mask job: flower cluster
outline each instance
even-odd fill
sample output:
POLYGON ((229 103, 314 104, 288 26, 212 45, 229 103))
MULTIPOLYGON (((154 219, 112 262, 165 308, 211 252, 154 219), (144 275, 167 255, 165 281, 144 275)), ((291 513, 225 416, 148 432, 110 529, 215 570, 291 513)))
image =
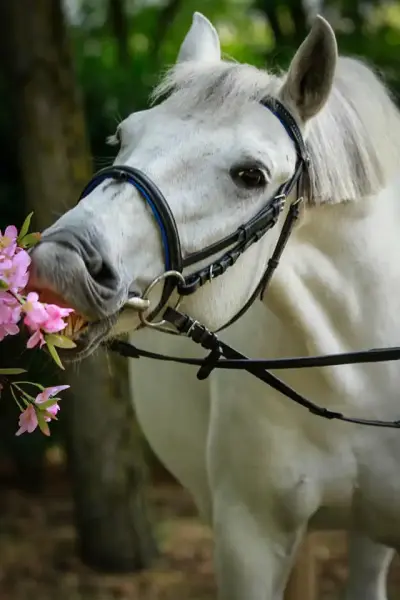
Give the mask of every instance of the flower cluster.
MULTIPOLYGON (((38 294, 34 292, 23 295, 28 282, 31 259, 27 250, 39 241, 40 235, 36 233, 28 233, 32 213, 25 221, 19 233, 15 226, 8 226, 3 235, 0 231, 0 341, 11 335, 17 335, 24 326, 30 335, 26 345, 29 349, 46 346, 51 356, 59 367, 63 368, 55 346, 70 348, 76 346, 73 342, 59 333, 64 330, 67 324, 64 320, 74 310, 40 302, 38 294)), ((38 426, 47 436, 50 432, 47 423, 56 418, 59 408, 56 394, 70 387, 66 385, 44 388, 38 384, 26 381, 10 382, 10 390, 21 412, 19 419, 19 427, 16 436, 26 432, 32 433, 38 426), (26 386, 34 386, 41 391, 34 397, 26 391, 26 386)), ((5 380, 9 376, 24 373, 24 369, 0 368, 0 378, 5 380)), ((4 386, 0 383, 0 390, 4 386)))
POLYGON ((29 384, 31 382, 18 382, 20 384, 12 383, 12 392, 20 408, 21 412, 19 419, 19 428, 16 434, 18 436, 25 432, 32 433, 38 426, 45 435, 49 435, 49 429, 47 423, 56 418, 56 416, 60 408, 58 404, 59 399, 55 397, 59 392, 69 388, 69 385, 63 385, 44 388, 38 384, 31 384, 43 390, 34 398, 22 388, 21 383, 29 384), (19 391, 26 407, 23 409, 16 397, 15 390, 19 391))
POLYGON ((44 304, 40 302, 37 293, 31 291, 27 296, 22 306, 22 311, 25 315, 24 319, 24 323, 28 328, 32 334, 27 343, 27 348, 32 348, 39 344, 40 348, 46 343, 46 339, 43 333, 55 333, 64 330, 67 324, 62 320, 74 311, 72 309, 62 308, 52 304, 44 304))

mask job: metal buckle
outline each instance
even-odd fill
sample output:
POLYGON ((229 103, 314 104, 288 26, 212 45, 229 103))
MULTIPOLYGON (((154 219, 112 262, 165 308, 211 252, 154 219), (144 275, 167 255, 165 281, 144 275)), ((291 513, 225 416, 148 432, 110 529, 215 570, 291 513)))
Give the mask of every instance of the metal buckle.
POLYGON ((295 206, 300 204, 303 203, 304 199, 304 196, 300 196, 292 202, 291 206, 295 206))
POLYGON ((278 201, 278 205, 279 213, 280 211, 281 213, 285 206, 285 202, 287 198, 287 195, 284 193, 280 193, 282 194, 279 194, 274 197, 274 201, 278 201))
MULTIPOLYGON (((180 281, 183 285, 185 283, 185 279, 183 275, 179 272, 174 270, 170 270, 165 272, 154 279, 145 290, 141 298, 142 300, 146 301, 146 300, 150 301, 148 296, 158 283, 165 281, 169 277, 174 277, 180 281)), ((161 319, 158 321, 148 321, 144 312, 140 312, 139 317, 142 324, 157 330, 168 333, 174 333, 174 331, 169 328, 168 323, 165 319, 161 319)), ((174 306, 173 305, 174 311, 178 309, 182 300, 182 296, 180 294, 177 300, 174 306)))

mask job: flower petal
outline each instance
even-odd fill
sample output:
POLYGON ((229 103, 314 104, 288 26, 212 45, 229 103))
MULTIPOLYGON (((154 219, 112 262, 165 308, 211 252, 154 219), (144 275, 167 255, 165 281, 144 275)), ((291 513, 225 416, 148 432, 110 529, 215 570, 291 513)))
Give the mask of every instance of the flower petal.
POLYGON ((14 241, 16 240, 18 235, 18 231, 16 227, 13 225, 7 226, 4 233, 4 237, 8 237, 12 239, 14 241))
POLYGON ((45 342, 42 334, 40 330, 36 330, 27 341, 27 346, 28 350, 33 348, 39 344, 42 346, 45 342))

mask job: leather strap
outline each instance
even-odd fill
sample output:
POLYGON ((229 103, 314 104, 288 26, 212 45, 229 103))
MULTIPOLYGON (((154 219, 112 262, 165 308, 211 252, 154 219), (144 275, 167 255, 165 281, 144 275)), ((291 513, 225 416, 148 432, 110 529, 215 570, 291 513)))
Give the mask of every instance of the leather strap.
POLYGON ((338 420, 350 423, 373 427, 394 428, 400 428, 400 420, 389 421, 349 417, 340 412, 330 410, 309 400, 266 369, 291 369, 334 366, 348 364, 373 363, 400 360, 400 347, 384 348, 348 353, 309 357, 303 357, 283 359, 250 359, 219 339, 216 335, 190 317, 175 310, 168 308, 164 315, 165 319, 176 327, 176 329, 210 352, 206 359, 192 359, 177 357, 168 357, 155 353, 144 351, 122 341, 115 341, 110 343, 109 348, 124 356, 137 358, 144 357, 183 364, 200 366, 197 378, 204 379, 215 369, 227 369, 244 370, 250 373, 295 403, 305 408, 314 415, 331 420, 338 420))

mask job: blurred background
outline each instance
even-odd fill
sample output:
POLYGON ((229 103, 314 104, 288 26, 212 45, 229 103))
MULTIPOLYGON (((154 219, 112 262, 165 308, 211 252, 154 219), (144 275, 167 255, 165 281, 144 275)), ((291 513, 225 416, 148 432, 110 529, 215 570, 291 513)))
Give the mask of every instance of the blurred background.
MULTIPOLYGON (((174 61, 195 10, 203 12, 217 26, 225 56, 273 69, 285 67, 306 34, 317 11, 325 16, 335 29, 341 53, 362 57, 378 69, 400 102, 400 3, 396 0, 211 0, 16 0, 0 4, 0 229, 11 223, 20 226, 27 213, 34 209, 34 230, 41 230, 74 203, 93 170, 111 163, 114 156, 105 141, 123 117, 146 106, 148 94, 164 69, 174 61)), ((16 439, 17 410, 5 391, 0 399, 0 600, 23 600, 34 597, 43 600, 173 600, 210 600, 215 597, 211 535, 198 520, 190 499, 153 456, 136 423, 129 391, 126 361, 100 352, 77 368, 68 370, 61 380, 72 385, 72 392, 65 395, 59 421, 53 425, 50 439, 37 432, 16 439)), ((287 600, 334 600, 345 577, 345 540, 341 534, 328 532, 309 537, 300 552, 298 563, 287 592, 287 600)), ((50 386, 60 381, 60 373, 48 360, 25 350, 21 342, 12 339, 2 343, 2 364, 29 367, 30 379, 50 386)), ((391 570, 390 587, 392 598, 398 597, 400 577, 396 563, 391 570)))

